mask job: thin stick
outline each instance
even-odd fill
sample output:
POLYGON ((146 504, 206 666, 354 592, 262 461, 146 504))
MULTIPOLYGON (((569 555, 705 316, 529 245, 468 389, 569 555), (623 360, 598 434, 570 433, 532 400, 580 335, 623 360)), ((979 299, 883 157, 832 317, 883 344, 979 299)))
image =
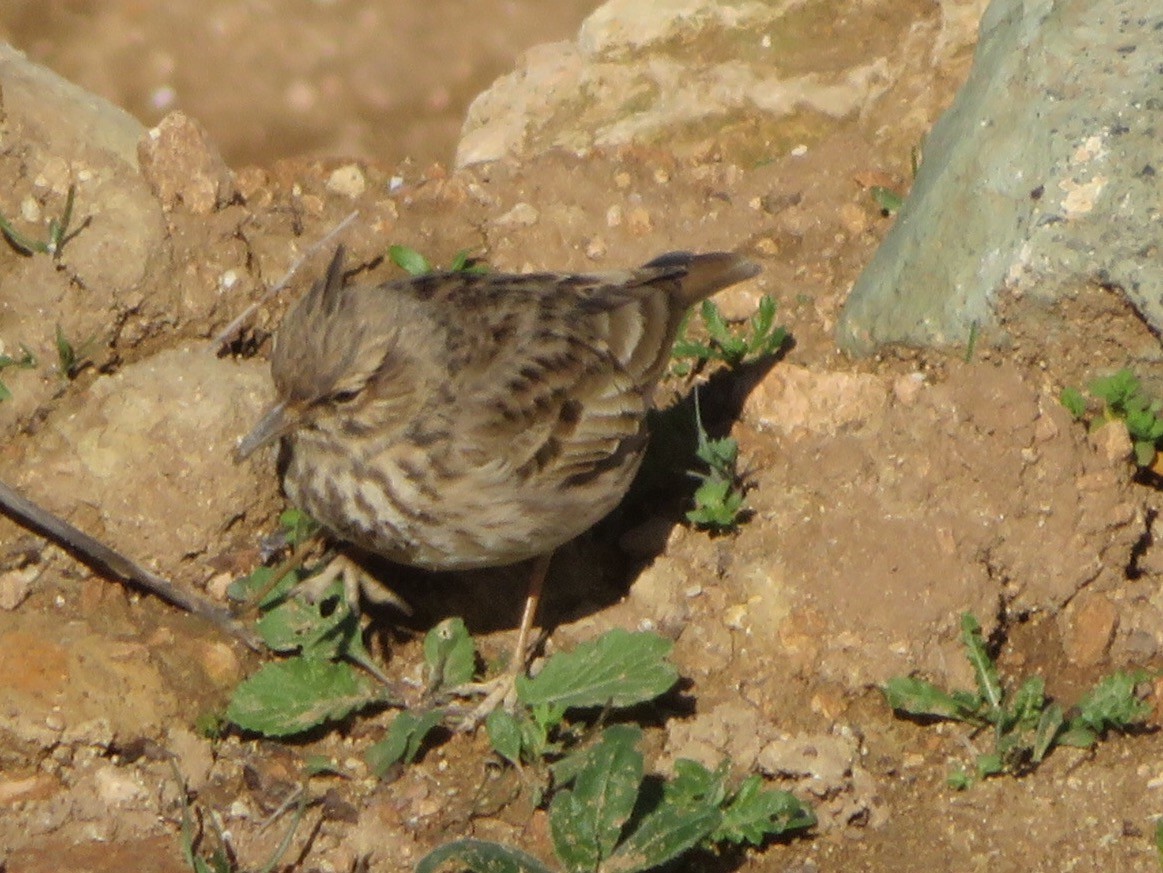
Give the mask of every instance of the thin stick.
POLYGON ((247 320, 263 305, 282 290, 310 256, 332 240, 359 216, 359 211, 355 209, 320 239, 305 250, 294 262, 279 282, 266 291, 260 299, 250 305, 213 339, 211 346, 216 352, 229 342, 247 320))
POLYGON ((84 563, 103 573, 135 584, 154 594, 164 601, 210 622, 256 651, 262 650, 261 644, 253 632, 235 619, 227 609, 196 593, 179 588, 50 512, 21 496, 4 483, 0 481, 0 511, 24 527, 59 545, 84 563))

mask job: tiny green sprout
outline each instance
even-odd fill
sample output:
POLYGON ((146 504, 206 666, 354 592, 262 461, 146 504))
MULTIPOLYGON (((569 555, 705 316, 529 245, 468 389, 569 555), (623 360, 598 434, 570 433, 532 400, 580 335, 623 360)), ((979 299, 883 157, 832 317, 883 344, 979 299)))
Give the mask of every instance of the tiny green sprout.
MULTIPOLYGON (((416 250, 406 246, 398 245, 391 245, 388 251, 390 260, 413 276, 425 275, 436 270, 428 259, 416 250)), ((487 267, 477 263, 468 250, 459 250, 448 267, 448 272, 463 272, 477 274, 487 272, 487 267)))
POLYGON ((63 212, 59 219, 53 218, 48 221, 47 238, 43 241, 31 239, 18 232, 4 216, 0 214, 0 232, 13 247, 23 254, 30 255, 37 253, 49 254, 54 260, 59 257, 66 243, 77 236, 88 223, 88 218, 77 228, 70 233, 69 226, 72 220, 76 189, 75 184, 70 184, 63 212))
POLYGON ((882 186, 871 186, 870 193, 874 201, 879 208, 883 216, 888 217, 898 212, 903 205, 904 198, 889 188, 882 186))
MULTIPOLYGON (((1128 367, 1108 376, 1095 379, 1089 387, 1090 395, 1102 402, 1102 411, 1088 421, 1090 430, 1096 430, 1110 421, 1119 420, 1124 422, 1133 443, 1136 462, 1139 467, 1148 467, 1153 464, 1163 439, 1163 402, 1152 399, 1145 394, 1139 380, 1128 367)), ((1060 401, 1076 420, 1087 421, 1088 404, 1080 390, 1067 387, 1060 393, 1060 401)))
POLYGON ((970 363, 973 359, 980 331, 980 323, 976 320, 971 323, 964 358, 965 363, 970 363))
POLYGON ((307 513, 297 508, 292 507, 285 510, 280 514, 278 522, 288 545, 297 546, 305 542, 317 534, 321 526, 307 513))
MULTIPOLYGON (((37 362, 35 356, 22 344, 20 357, 15 358, 6 354, 0 354, 0 372, 7 368, 26 369, 31 369, 35 367, 37 362)), ((4 383, 0 380, 0 401, 8 399, 12 396, 10 391, 4 383)))
POLYGON ((1073 387, 1066 387, 1062 389, 1059 399, 1062 405, 1071 415, 1077 421, 1082 421, 1086 415, 1087 407, 1086 399, 1078 389, 1073 387))
POLYGON ((58 372, 62 378, 70 381, 74 379, 85 369, 93 363, 88 353, 95 343, 95 338, 90 338, 76 347, 69 341, 58 322, 55 332, 55 341, 58 358, 58 372))

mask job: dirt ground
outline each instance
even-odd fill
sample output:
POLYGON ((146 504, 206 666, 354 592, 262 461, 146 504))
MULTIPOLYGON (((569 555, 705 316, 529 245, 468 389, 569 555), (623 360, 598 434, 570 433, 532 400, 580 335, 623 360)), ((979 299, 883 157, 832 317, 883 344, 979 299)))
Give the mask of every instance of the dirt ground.
MULTIPOLYGON (((965 688, 973 681, 956 642, 959 614, 973 610, 999 647, 1002 676, 1039 675, 1068 707, 1098 678, 1120 667, 1160 668, 1163 638, 1162 557, 1151 532, 1161 503, 1155 483, 1136 479, 1116 428, 1090 436, 1059 407, 1058 391, 1129 363, 1158 380, 1158 342, 1112 290, 1088 287, 1051 313, 1013 302, 972 353, 899 351, 857 361, 836 350, 831 333, 847 290, 891 224, 866 191, 871 183, 907 189, 909 152, 933 117, 842 122, 808 152, 737 167, 709 145, 690 160, 633 148, 578 157, 561 153, 452 173, 431 162, 451 155, 461 98, 478 90, 524 44, 570 33, 589 3, 528 18, 537 3, 476 4, 471 25, 440 2, 427 4, 436 27, 388 4, 367 4, 357 21, 303 0, 295 21, 272 18, 263 4, 58 4, 16 3, 0 15, 0 35, 151 122, 175 105, 201 120, 235 172, 218 198, 212 157, 187 128, 174 134, 190 148, 157 147, 147 176, 173 199, 141 192, 158 217, 129 242, 96 189, 121 171, 93 164, 77 212, 92 219, 56 260, 0 248, 0 352, 35 351, 39 366, 0 374, 13 396, 0 404, 0 478, 167 576, 220 595, 225 583, 255 566, 281 503, 270 455, 236 468, 229 453, 271 394, 265 363, 270 331, 327 257, 318 253, 286 292, 270 300, 262 292, 355 207, 361 214, 343 236, 363 281, 395 276, 385 245, 410 244, 441 264, 466 247, 500 270, 615 268, 676 248, 746 250, 765 270, 754 282, 720 295, 724 311, 739 318, 770 293, 794 341, 781 359, 739 374, 714 374, 700 391, 711 430, 735 436, 750 474, 752 515, 737 534, 713 537, 682 524, 682 475, 662 490, 638 490, 618 513, 556 559, 542 616, 553 626, 549 650, 567 649, 612 627, 651 627, 673 638, 683 697, 657 709, 649 730, 654 766, 730 756, 738 773, 762 769, 778 743, 801 749, 802 770, 768 774, 814 806, 821 824, 805 837, 723 857, 700 855, 678 869, 718 871, 1157 870, 1154 829, 1163 790, 1163 738, 1154 730, 1105 742, 1092 752, 1059 749, 1031 776, 990 780, 961 793, 946 786, 948 767, 985 742, 958 725, 922 725, 892 717, 876 684, 913 671, 965 688), (364 36, 374 26, 389 29, 400 52, 413 51, 405 97, 381 92, 385 48, 364 36), (219 60, 194 75, 173 30, 214 22, 219 60), (260 309, 227 355, 216 355, 210 339, 253 301, 260 309), (83 348, 81 367, 63 377, 54 348, 57 324, 83 348), (473 44, 482 54, 458 64, 438 63, 446 44, 473 44), (252 93, 225 64, 236 56, 256 75, 252 93), (175 88, 178 102, 157 106, 161 87, 175 88), (367 106, 393 117, 389 136, 367 106)), ((0 870, 182 870, 178 770, 202 810, 224 822, 243 869, 257 869, 282 835, 281 823, 265 828, 312 755, 332 759, 344 775, 313 778, 314 805, 296 843, 297 869, 405 871, 436 845, 463 835, 505 841, 549 860, 548 823, 495 761, 484 736, 451 736, 384 782, 370 777, 361 753, 386 730, 392 711, 358 718, 292 743, 202 737, 195 727, 259 660, 203 623, 95 575, 58 549, 4 520, 0 537, 0 870)), ((523 591, 512 570, 471 576, 395 580, 416 614, 374 613, 373 648, 395 676, 418 676, 421 634, 442 616, 463 614, 490 657, 510 645, 523 591)), ((28 126, 12 125, 0 151, 0 212, 32 222, 60 208, 68 175, 54 176, 28 126)), ((929 84, 928 106, 948 105, 958 79, 947 71, 929 84)))

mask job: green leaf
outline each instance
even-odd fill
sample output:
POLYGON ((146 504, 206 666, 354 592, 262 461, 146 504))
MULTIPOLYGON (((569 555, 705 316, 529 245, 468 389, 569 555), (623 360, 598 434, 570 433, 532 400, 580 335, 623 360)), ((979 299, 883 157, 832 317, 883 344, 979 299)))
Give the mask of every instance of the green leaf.
POLYGON ((1067 724, 1064 729, 1059 732, 1055 739, 1056 745, 1078 748, 1091 748, 1099 738, 1097 733, 1081 724, 1075 719, 1071 719, 1067 724))
POLYGON ((549 824, 557 856, 572 870, 595 870, 611 854, 625 824, 634 808, 643 774, 643 757, 636 747, 642 736, 640 728, 616 724, 604 730, 598 742, 586 751, 584 763, 573 782, 573 790, 559 789, 549 807, 549 824))
POLYGON ((947 785, 954 790, 961 791, 966 790, 972 786, 973 780, 973 776, 961 767, 950 772, 946 780, 947 785))
POLYGON ((370 662, 370 656, 363 644, 358 616, 346 601, 342 582, 336 582, 326 590, 316 603, 312 603, 304 596, 292 596, 265 612, 256 623, 256 628, 266 644, 275 651, 285 652, 301 651, 305 656, 323 659, 336 659, 346 657, 363 662, 370 662))
POLYGON ((676 669, 664 659, 674 646, 670 641, 654 633, 644 632, 631 633, 621 629, 613 629, 595 640, 578 646, 574 651, 555 655, 547 660, 541 672, 532 679, 522 676, 517 677, 517 697, 527 706, 546 704, 566 707, 629 706, 655 698, 670 689, 679 678, 676 669))
POLYGON ((299 509, 291 507, 285 510, 280 514, 278 521, 289 545, 298 545, 316 534, 320 528, 319 524, 306 513, 299 509))
POLYGON ((385 738, 367 749, 365 759, 373 773, 381 778, 391 765, 399 761, 408 764, 414 761, 429 733, 439 725, 445 714, 444 709, 435 709, 417 714, 405 710, 398 713, 391 725, 385 738))
POLYGON ((1155 459, 1157 452, 1156 441, 1138 441, 1134 443, 1134 452, 1137 466, 1142 467, 1148 467, 1152 465, 1155 459))
POLYGON ((416 250, 406 246, 392 245, 388 250, 390 260, 414 277, 432 272, 432 268, 428 260, 416 250))
POLYGON ((699 762, 688 759, 677 759, 674 764, 675 776, 664 785, 664 792, 669 801, 682 805, 707 804, 718 807, 726 800, 727 792, 725 785, 729 762, 724 759, 714 772, 709 770, 699 762))
POLYGON ((702 430, 700 421, 699 426, 699 445, 696 451, 696 457, 705 463, 714 471, 728 478, 734 477, 738 456, 738 444, 736 440, 730 437, 713 440, 707 439, 706 433, 702 430))
POLYGON ((890 678, 881 689, 891 709, 919 716, 927 716, 957 720, 980 726, 985 723, 979 713, 980 699, 970 695, 949 694, 931 683, 917 678, 903 676, 890 678))
POLYGON ((290 736, 307 731, 326 722, 341 719, 379 699, 369 677, 347 664, 306 658, 295 658, 284 661, 264 664, 260 669, 236 688, 225 714, 227 719, 242 729, 274 737, 290 736))
POLYGON ((1062 390, 1059 398, 1062 405, 1071 415, 1076 420, 1081 420, 1085 417, 1086 411, 1086 401, 1082 394, 1078 389, 1071 387, 1067 387, 1062 390))
POLYGON ((58 356, 58 362, 61 376, 70 377, 77 365, 77 352, 65 336, 59 322, 55 330, 55 340, 58 356))
POLYGON ((723 813, 715 806, 688 808, 664 801, 645 816, 634 831, 620 844, 601 869, 602 873, 634 873, 653 869, 677 857, 701 842, 719 826, 723 813))
POLYGON ((485 727, 494 751, 516 766, 521 766, 522 733, 518 719, 501 708, 492 711, 486 718, 485 727))
POLYGON ((889 215, 895 214, 903 205, 904 200, 900 195, 888 188, 881 186, 872 186, 869 190, 874 201, 881 210, 889 215))
POLYGON ((1109 729, 1124 730, 1133 725, 1142 723, 1151 712, 1151 704, 1137 697, 1134 687, 1149 678, 1145 672, 1139 671, 1128 673, 1120 671, 1101 680, 1078 704, 1079 715, 1071 721, 1071 726, 1079 725, 1090 729, 1097 735, 1109 729))
POLYGON ((430 853, 418 862, 414 873, 438 873, 459 868, 444 866, 446 862, 454 861, 476 873, 556 873, 537 859, 518 849, 491 842, 472 839, 464 839, 443 845, 430 853))
POLYGON ((1039 724, 1045 704, 1045 683, 1043 678, 1038 676, 1027 678, 1014 694, 1009 709, 1009 719, 1018 729, 1026 731, 1033 730, 1039 724))
POLYGON ((469 249, 462 249, 455 254, 449 268, 449 272, 463 272, 473 274, 486 274, 488 270, 487 264, 477 263, 470 253, 469 249))
POLYGON ((1140 382, 1129 368, 1124 368, 1109 376, 1096 379, 1091 384, 1091 393, 1103 401, 1109 406, 1121 414, 1125 411, 1129 400, 1137 395, 1140 390, 1140 382))
POLYGON ((980 755, 977 760, 977 767, 978 773, 981 778, 986 778, 1005 772, 1005 766, 1002 755, 999 752, 980 755))
POLYGON ((1052 703, 1041 712, 1035 733, 1031 756, 1035 763, 1041 762, 1055 743, 1064 725, 1064 716, 1061 706, 1056 703, 1052 703))
POLYGON ((431 685, 435 690, 456 687, 472 680, 476 662, 476 649, 462 618, 455 617, 440 621, 426 636, 424 642, 424 655, 431 677, 431 685))
POLYGON ((327 775, 344 776, 343 772, 333 759, 325 755, 317 754, 313 754, 305 757, 303 761, 303 771, 307 776, 327 775))
POLYGON ((1001 716, 1004 693, 994 663, 987 653, 979 621, 970 613, 964 613, 961 618, 961 638, 966 650, 967 657, 974 670, 980 694, 990 709, 989 720, 996 723, 1001 716))
POLYGON ((759 847, 769 836, 776 836, 810 827, 816 823, 816 815, 789 792, 778 790, 764 790, 761 776, 753 775, 746 779, 724 809, 723 820, 711 836, 711 841, 716 843, 725 841, 738 845, 746 842, 759 847))

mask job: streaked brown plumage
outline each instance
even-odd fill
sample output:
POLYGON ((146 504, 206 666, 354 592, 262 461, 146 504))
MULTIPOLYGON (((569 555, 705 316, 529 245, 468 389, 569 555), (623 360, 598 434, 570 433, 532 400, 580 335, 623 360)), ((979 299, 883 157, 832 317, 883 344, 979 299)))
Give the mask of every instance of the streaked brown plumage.
POLYGON ((285 316, 270 359, 279 402, 240 445, 240 457, 281 436, 290 452, 283 483, 290 499, 340 538, 400 563, 436 571, 498 566, 547 555, 597 522, 621 500, 638 468, 648 439, 645 420, 683 315, 691 304, 758 273, 757 266, 734 254, 666 254, 635 270, 588 275, 436 273, 377 285, 343 286, 343 249, 338 250, 326 276, 285 316))

